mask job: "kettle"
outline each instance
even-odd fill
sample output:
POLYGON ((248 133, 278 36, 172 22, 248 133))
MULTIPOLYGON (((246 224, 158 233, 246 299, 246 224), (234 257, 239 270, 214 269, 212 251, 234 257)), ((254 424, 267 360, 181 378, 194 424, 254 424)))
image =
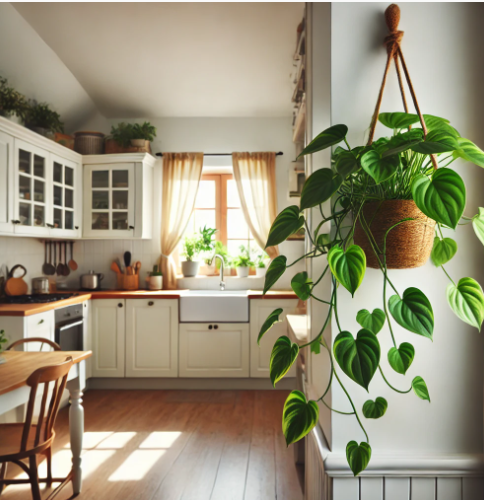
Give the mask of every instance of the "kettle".
POLYGON ((95 273, 92 269, 86 274, 80 275, 80 288, 83 290, 99 290, 101 286, 101 282, 105 276, 101 273, 95 273))

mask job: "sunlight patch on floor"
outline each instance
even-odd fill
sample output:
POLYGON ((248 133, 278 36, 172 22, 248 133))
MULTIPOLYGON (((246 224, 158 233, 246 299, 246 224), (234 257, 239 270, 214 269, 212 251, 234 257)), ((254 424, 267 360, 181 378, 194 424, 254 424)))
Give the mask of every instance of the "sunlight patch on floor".
POLYGON ((149 471, 163 454, 167 451, 165 450, 135 450, 123 463, 109 478, 109 481, 138 481, 144 478, 149 471))
POLYGON ((163 449, 170 448, 174 443, 178 439, 182 433, 180 432, 152 432, 141 444, 139 447, 141 449, 147 449, 145 448, 154 449, 163 449))

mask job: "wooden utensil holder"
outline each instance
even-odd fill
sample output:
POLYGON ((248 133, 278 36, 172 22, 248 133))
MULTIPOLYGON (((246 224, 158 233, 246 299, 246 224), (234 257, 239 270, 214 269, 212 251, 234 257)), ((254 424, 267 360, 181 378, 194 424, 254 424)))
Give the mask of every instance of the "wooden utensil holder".
POLYGON ((135 290, 139 289, 139 275, 137 274, 131 275, 121 274, 117 273, 117 288, 123 290, 135 290))

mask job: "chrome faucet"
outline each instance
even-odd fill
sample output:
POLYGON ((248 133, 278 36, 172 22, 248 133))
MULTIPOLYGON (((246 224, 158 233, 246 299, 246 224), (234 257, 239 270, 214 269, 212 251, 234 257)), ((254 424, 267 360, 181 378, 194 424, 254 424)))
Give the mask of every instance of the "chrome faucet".
POLYGON ((210 262, 210 266, 214 261, 216 261, 217 256, 219 258, 221 263, 220 270, 220 276, 221 280, 220 283, 220 287, 221 291, 225 291, 224 272, 224 259, 221 255, 217 254, 215 254, 210 262))

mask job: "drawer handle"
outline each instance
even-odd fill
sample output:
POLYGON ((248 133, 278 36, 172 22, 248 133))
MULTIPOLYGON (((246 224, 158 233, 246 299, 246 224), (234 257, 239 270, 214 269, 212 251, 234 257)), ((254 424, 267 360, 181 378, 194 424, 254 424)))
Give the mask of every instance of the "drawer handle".
POLYGON ((148 301, 148 306, 153 306, 154 304, 153 300, 152 302, 151 300, 149 303, 148 301))
POLYGON ((20 224, 21 221, 19 220, 12 220, 11 222, 14 224, 20 224))
POLYGON ((218 329, 218 325, 214 325, 214 328, 215 330, 218 329))
POLYGON ((40 319, 42 320, 39 320, 38 324, 40 325, 40 324, 44 323, 44 319, 40 319))
POLYGON ((118 303, 118 307, 121 308, 123 307, 123 304, 122 303, 118 303))
POLYGON ((53 229, 54 227, 55 229, 55 225, 53 224, 46 223, 46 226, 53 229))
POLYGON ((211 325, 209 325, 208 328, 210 330, 212 330, 213 326, 211 325))

